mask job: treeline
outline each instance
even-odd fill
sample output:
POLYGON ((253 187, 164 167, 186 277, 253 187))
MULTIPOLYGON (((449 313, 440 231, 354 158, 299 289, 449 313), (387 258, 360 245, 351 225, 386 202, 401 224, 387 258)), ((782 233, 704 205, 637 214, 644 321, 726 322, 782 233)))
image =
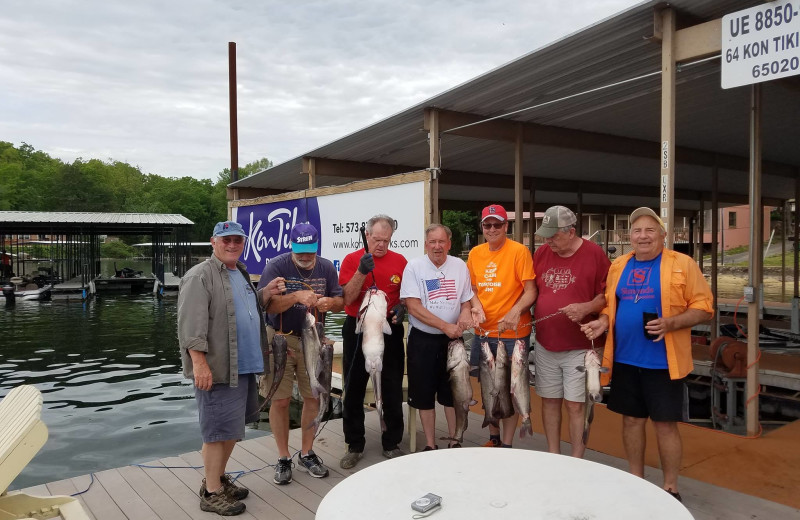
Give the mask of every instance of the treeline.
MULTIPOLYGON (((66 163, 24 143, 17 148, 11 143, 0 141, 0 211, 62 211, 168 213, 180 214, 193 221, 192 241, 206 241, 215 223, 225 219, 227 214, 226 186, 230 181, 230 170, 226 168, 218 174, 216 181, 191 177, 169 178, 143 172, 138 168, 124 162, 77 158, 73 163, 66 163)), ((270 160, 264 158, 240 168, 239 177, 243 178, 272 165, 270 160)))

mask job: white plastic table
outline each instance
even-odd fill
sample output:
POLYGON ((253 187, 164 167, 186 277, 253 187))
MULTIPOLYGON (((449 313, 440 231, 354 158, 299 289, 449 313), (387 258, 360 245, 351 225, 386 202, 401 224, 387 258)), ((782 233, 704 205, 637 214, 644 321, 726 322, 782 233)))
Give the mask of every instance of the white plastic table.
POLYGON ((572 457, 519 449, 475 448, 461 448, 415 453, 382 462, 359 471, 343 480, 325 496, 317 510, 316 520, 398 519, 409 520, 417 513, 410 508, 412 502, 428 493, 433 493, 442 497, 442 506, 429 517, 433 520, 478 518, 563 519, 621 520, 625 519, 668 520, 692 519, 691 514, 683 505, 661 488, 647 481, 612 467, 572 457))

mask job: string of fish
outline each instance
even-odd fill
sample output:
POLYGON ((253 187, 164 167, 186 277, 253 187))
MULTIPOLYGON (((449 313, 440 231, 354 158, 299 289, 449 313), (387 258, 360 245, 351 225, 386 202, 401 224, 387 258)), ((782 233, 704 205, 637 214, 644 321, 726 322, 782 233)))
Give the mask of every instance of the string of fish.
MULTIPOLYGON (((294 331, 282 332, 282 319, 283 313, 279 313, 279 331, 275 331, 275 334, 280 335, 288 336, 294 334, 294 331)), ((315 288, 307 283, 301 280, 292 280, 292 281, 304 286, 310 290, 315 291, 315 288)), ((314 307, 313 312, 315 320, 319 319, 319 314, 318 310, 314 307)))

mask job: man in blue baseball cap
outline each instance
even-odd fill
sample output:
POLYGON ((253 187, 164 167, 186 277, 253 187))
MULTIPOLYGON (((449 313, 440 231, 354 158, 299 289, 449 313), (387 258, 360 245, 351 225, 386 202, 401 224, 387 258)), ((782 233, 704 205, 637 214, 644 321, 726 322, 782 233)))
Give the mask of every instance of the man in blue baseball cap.
MULTIPOLYGON (((271 428, 279 453, 279 459, 275 465, 274 482, 280 486, 292 482, 292 463, 288 446, 289 428, 289 403, 295 378, 303 398, 301 451, 298 457, 298 468, 316 478, 326 477, 329 473, 323 462, 312 450, 315 428, 307 428, 317 416, 320 404, 318 399, 313 397, 301 345, 301 333, 307 312, 311 312, 318 322, 324 322, 326 311, 338 312, 343 309, 344 303, 336 269, 331 261, 318 256, 319 233, 311 223, 297 223, 290 232, 291 251, 271 259, 263 270, 259 287, 266 287, 268 282, 277 279, 285 283, 286 293, 273 297, 267 308, 267 331, 270 342, 275 332, 286 336, 289 353, 284 376, 272 398, 269 415, 271 428)), ((269 378, 262 378, 262 395, 266 394, 272 383, 269 378)))
POLYGON ((269 351, 262 311, 270 302, 271 297, 285 289, 281 280, 272 280, 260 290, 255 290, 243 263, 239 262, 247 236, 239 223, 230 221, 216 223, 211 240, 213 254, 209 259, 191 268, 181 279, 178 300, 178 333, 184 376, 193 380, 203 442, 202 452, 205 475, 199 492, 201 510, 228 516, 241 514, 246 508, 242 501, 250 490, 236 485, 224 471, 236 442, 244 437, 246 423, 258 418, 258 389, 256 375, 265 372, 264 352, 269 351))

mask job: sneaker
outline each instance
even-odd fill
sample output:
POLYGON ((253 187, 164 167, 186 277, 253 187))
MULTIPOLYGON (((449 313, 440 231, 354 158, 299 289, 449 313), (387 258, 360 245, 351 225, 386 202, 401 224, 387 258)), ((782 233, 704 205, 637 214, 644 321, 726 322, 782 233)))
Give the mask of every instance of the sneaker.
POLYGON ((348 451, 346 454, 340 461, 340 467, 343 469, 350 469, 356 466, 357 462, 362 458, 363 454, 362 452, 348 451))
POLYGON ((293 463, 289 458, 281 457, 278 461, 275 467, 274 482, 279 485, 284 485, 292 482, 292 471, 293 463))
POLYGON ((490 438, 489 441, 484 444, 483 447, 500 447, 503 445, 502 444, 499 439, 490 438))
POLYGON ((206 491, 204 488, 200 498, 200 507, 202 511, 213 512, 222 516, 233 516, 238 515, 244 512, 246 508, 245 504, 233 498, 225 492, 223 487, 213 493, 206 495, 206 491))
POLYGON ((404 455, 398 447, 394 447, 394 448, 388 450, 384 449, 382 453, 384 457, 390 459, 398 457, 404 455))
MULTIPOLYGON (((220 478, 223 487, 222 488, 230 497, 236 500, 241 500, 247 497, 249 493, 249 489, 235 485, 232 478, 228 474, 223 474, 220 478)), ((206 479, 204 478, 198 495, 202 497, 207 492, 206 479)))
POLYGON ((228 474, 223 474, 220 479, 225 490, 231 497, 237 500, 242 500, 249 495, 249 490, 245 487, 235 485, 234 479, 228 474))
POLYGON ((328 476, 329 472, 328 468, 323 465, 323 461, 315 454, 313 450, 309 450, 308 456, 299 456, 298 459, 299 464, 298 468, 299 470, 308 472, 310 476, 317 478, 322 478, 328 476))
POLYGON ((665 489, 667 492, 680 502, 682 503, 682 499, 681 495, 677 492, 674 492, 670 489, 665 489))

